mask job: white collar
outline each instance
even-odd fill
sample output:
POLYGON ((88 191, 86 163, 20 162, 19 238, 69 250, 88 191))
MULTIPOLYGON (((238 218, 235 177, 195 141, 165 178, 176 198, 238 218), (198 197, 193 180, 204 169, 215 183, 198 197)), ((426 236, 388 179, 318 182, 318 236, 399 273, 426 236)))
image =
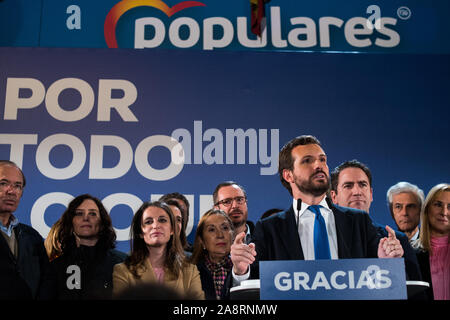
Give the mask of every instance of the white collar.
MULTIPOLYGON (((294 209, 296 219, 297 219, 297 215, 300 216, 307 210, 310 205, 302 201, 301 203, 301 207, 299 212, 297 212, 297 199, 293 199, 293 211, 294 209)), ((321 206, 331 212, 331 210, 326 200, 326 197, 324 197, 319 204, 321 206)))

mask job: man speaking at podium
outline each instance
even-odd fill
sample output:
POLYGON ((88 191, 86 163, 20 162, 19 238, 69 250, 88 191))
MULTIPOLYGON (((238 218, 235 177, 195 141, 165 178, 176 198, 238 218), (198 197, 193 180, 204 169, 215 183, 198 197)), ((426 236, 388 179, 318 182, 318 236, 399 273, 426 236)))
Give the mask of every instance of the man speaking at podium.
POLYGON ((293 139, 282 148, 279 155, 279 166, 278 170, 281 182, 288 190, 293 197, 293 201, 289 208, 282 212, 259 221, 256 225, 254 234, 253 243, 248 245, 243 242, 244 233, 238 234, 231 248, 231 258, 233 262, 233 277, 235 285, 249 278, 259 278, 259 270, 258 261, 271 260, 306 260, 360 258, 397 258, 403 256, 403 249, 393 230, 386 226, 389 236, 380 239, 367 213, 356 209, 341 207, 332 203, 326 196, 330 186, 329 169, 327 165, 327 157, 316 137, 305 135, 293 139))

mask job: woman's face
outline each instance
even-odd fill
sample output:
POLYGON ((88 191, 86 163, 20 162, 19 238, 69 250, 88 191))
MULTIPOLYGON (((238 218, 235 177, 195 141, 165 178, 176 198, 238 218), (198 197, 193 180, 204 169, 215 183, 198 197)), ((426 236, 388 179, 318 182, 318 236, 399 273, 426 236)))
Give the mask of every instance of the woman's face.
POLYGON ((149 207, 144 210, 142 218, 142 237, 147 245, 151 247, 156 247, 165 246, 170 240, 171 235, 173 235, 173 231, 172 229, 169 215, 163 209, 156 207, 149 207))
POLYGON ((100 215, 99 209, 95 202, 90 199, 85 199, 76 209, 72 221, 74 232, 76 236, 81 239, 97 239, 100 231, 101 220, 100 215))
POLYGON ((210 257, 214 261, 219 261, 224 257, 229 254, 231 248, 232 236, 232 230, 228 220, 224 217, 218 214, 214 214, 207 218, 204 225, 203 234, 203 244, 207 251, 210 257))
POLYGON ((444 236, 450 234, 450 191, 441 191, 431 203, 428 210, 428 217, 431 229, 431 234, 435 236, 444 236))

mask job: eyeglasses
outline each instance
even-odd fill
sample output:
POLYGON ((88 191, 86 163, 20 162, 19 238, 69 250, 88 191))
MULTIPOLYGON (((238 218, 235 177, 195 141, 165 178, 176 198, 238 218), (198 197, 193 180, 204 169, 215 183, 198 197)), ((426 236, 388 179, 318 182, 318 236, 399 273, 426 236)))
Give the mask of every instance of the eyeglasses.
POLYGON ((18 183, 13 183, 6 181, 0 181, 0 190, 5 190, 9 188, 11 188, 15 191, 20 192, 22 191, 24 187, 22 184, 18 183))
POLYGON ((227 198, 219 201, 215 204, 217 206, 221 204, 226 207, 228 207, 234 202, 232 201, 236 201, 237 204, 240 205, 244 204, 247 200, 246 198, 242 196, 238 196, 238 197, 231 198, 227 198))

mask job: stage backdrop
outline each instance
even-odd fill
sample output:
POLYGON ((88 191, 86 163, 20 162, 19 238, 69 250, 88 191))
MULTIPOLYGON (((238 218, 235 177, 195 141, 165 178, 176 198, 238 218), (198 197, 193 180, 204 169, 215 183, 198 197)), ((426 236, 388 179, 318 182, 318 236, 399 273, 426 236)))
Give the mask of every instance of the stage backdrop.
POLYGON ((448 135, 450 60, 448 55, 409 55, 231 52, 181 51, 176 50, 0 48, 0 158, 12 159, 21 166, 27 178, 27 186, 17 213, 20 221, 30 224, 46 237, 50 227, 59 217, 72 197, 84 193, 90 193, 102 199, 109 210, 118 235, 120 250, 128 251, 129 228, 133 213, 142 202, 176 191, 187 195, 191 203, 188 237, 192 242, 198 218, 212 206, 212 190, 223 180, 235 180, 246 188, 248 195, 249 219, 256 221, 265 210, 276 207, 287 208, 292 200, 279 181, 277 173, 278 153, 283 144, 297 135, 312 134, 319 138, 327 154, 330 170, 345 160, 357 159, 367 164, 373 172, 374 201, 370 213, 375 221, 393 226, 386 202, 385 192, 391 185, 404 180, 419 185, 426 193, 435 184, 450 180, 448 135))
POLYGON ((266 26, 259 39, 250 31, 250 0, 219 1, 215 0, 186 1, 180 0, 104 0, 100 1, 84 0, 0 0, 0 46, 81 47, 104 48, 153 48, 218 51, 222 50, 271 51, 324 51, 404 53, 450 53, 450 27, 448 23, 449 1, 445 0, 304 0, 272 0, 265 6, 266 26))

